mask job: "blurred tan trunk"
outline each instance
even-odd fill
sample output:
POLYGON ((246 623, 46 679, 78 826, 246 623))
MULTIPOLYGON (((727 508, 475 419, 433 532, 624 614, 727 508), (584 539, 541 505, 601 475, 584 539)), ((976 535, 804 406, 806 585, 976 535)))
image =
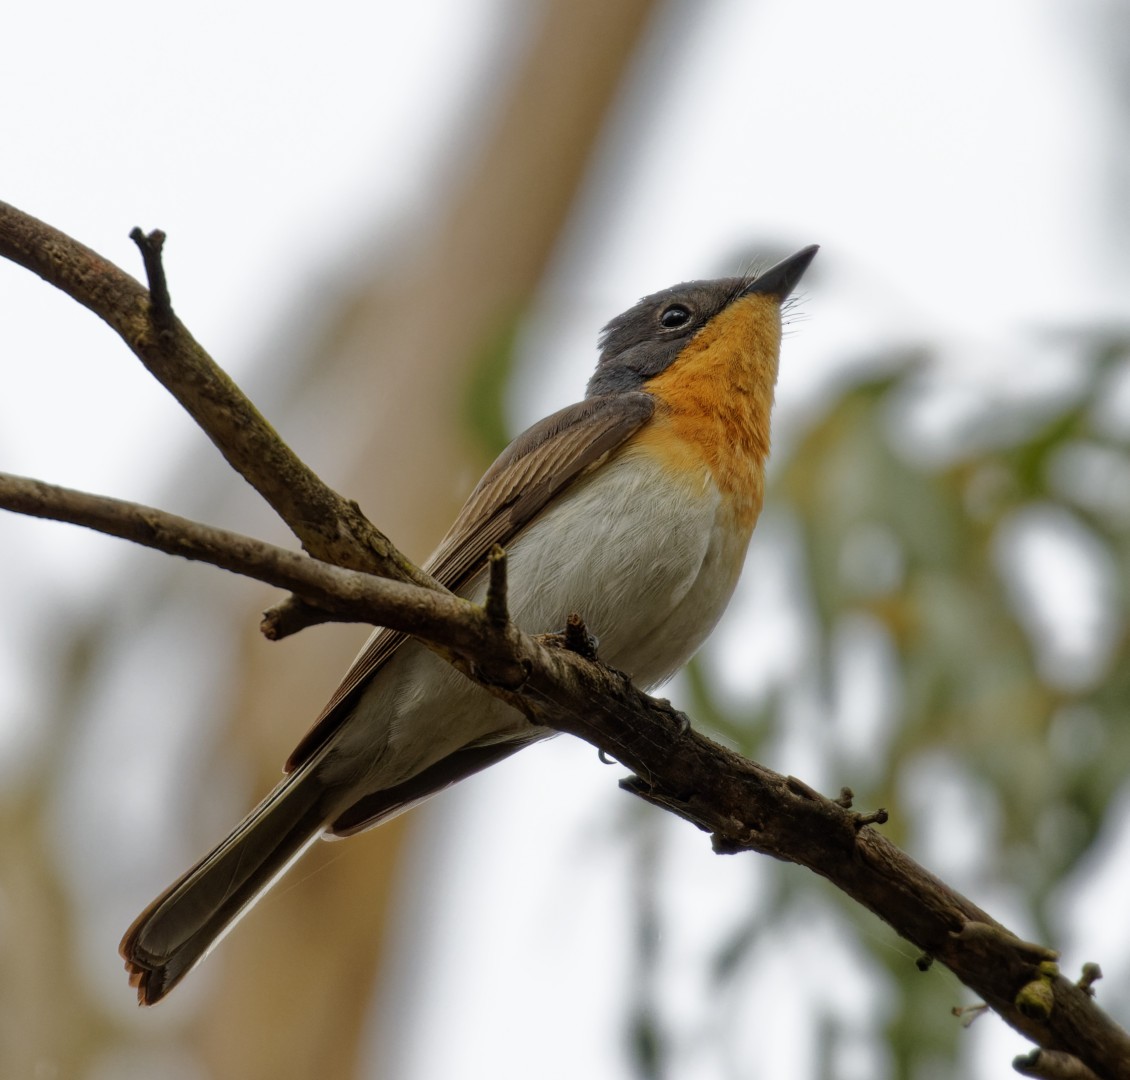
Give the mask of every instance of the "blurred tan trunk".
MULTIPOLYGON (((308 380, 338 379, 342 423, 325 436, 349 441, 339 460, 353 462, 346 481, 333 477, 408 554, 421 559, 439 538, 480 470, 461 419, 469 368, 489 340, 532 296, 568 214, 610 102, 652 6, 649 0, 558 0, 548 3, 491 129, 467 144, 481 149, 450 190, 450 205, 438 206, 429 230, 359 287, 326 340, 307 357, 308 380)), ((396 867, 410 819, 402 819, 345 845, 318 845, 294 879, 263 904, 223 946, 222 971, 200 1019, 198 1045, 216 1078, 347 1077, 356 1072, 358 1044, 380 967, 396 867)), ((243 669, 246 674, 233 715, 232 737, 262 766, 258 787, 268 789, 290 747, 283 718, 316 715, 359 639, 355 628, 321 628, 270 649, 249 637, 243 669)))

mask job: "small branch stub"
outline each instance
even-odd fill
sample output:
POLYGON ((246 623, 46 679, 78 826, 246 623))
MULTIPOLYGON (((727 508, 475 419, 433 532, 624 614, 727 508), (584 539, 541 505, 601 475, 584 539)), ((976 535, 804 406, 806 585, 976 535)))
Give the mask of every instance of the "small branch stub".
POLYGON ((1099 964, 1092 962, 1088 962, 1083 965, 1081 976, 1077 984, 1079 988, 1091 997, 1095 997, 1094 983, 1102 978, 1102 971, 1099 964))
POLYGON ((267 640, 276 642, 293 635, 309 627, 326 623, 344 621, 341 617, 332 612, 309 604, 293 594, 264 611, 260 623, 260 631, 267 640))
POLYGON ((487 617, 491 624, 497 628, 504 628, 509 621, 508 606, 508 590, 506 553, 500 545, 494 544, 488 557, 489 578, 484 607, 487 617))
POLYGON ((163 246, 167 235, 158 229, 146 234, 137 226, 130 233, 130 237, 138 247, 142 256, 148 283, 150 296, 151 316, 155 326, 160 330, 168 329, 172 325, 174 314, 163 264, 163 246))
POLYGON ((691 720, 683 711, 677 709, 668 699, 650 698, 651 704, 671 717, 676 722, 676 737, 682 739, 691 729, 691 720))
POLYGON ((856 813, 853 818, 853 822, 857 830, 861 829, 869 825, 881 825, 886 824, 889 819, 888 811, 884 808, 879 808, 869 813, 856 813))
POLYGON ((1036 1049, 1028 1054, 1013 1059, 1013 1067, 1020 1075, 1047 1080, 1099 1080, 1098 1075, 1075 1057, 1063 1051, 1036 1049))
POLYGON ((574 611, 568 616, 564 632, 564 645, 566 649, 587 659, 593 661, 597 660, 597 643, 595 638, 589 633, 581 615, 574 611))

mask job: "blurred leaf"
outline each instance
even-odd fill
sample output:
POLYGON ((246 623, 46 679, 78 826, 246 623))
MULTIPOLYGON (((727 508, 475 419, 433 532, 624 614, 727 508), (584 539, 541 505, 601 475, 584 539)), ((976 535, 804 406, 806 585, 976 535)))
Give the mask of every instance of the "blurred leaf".
MULTIPOLYGON (((1130 727, 1124 720, 1130 693, 1130 633, 1124 613, 1130 592, 1130 504, 1130 447, 1116 431, 1130 432, 1130 417, 1111 422, 1108 384, 1130 348, 1130 337, 1056 334, 1070 346, 1082 381, 1066 401, 1033 403, 1021 397, 954 425, 944 452, 919 453, 911 417, 916 398, 930 391, 920 377, 928 357, 908 354, 903 368, 843 389, 793 448, 767 497, 775 513, 791 516, 796 527, 779 533, 801 549, 792 602, 809 627, 806 656, 753 707, 728 705, 699 663, 687 672, 694 718, 752 757, 769 750, 799 706, 817 707, 827 721, 817 752, 830 787, 853 786, 859 805, 890 807, 893 816, 884 831, 914 852, 927 836, 949 835, 966 854, 966 877, 981 890, 1010 890, 1042 935, 1052 935, 1047 899, 1094 845, 1130 762, 1130 727), (1104 639, 1092 634, 1094 677, 1051 677, 1043 660, 1075 598, 1053 562, 1018 572, 1018 535, 1051 522, 1071 532, 1088 559, 1103 561, 1102 582, 1118 603, 1104 639), (846 662, 844 646, 864 629, 885 641, 890 662, 884 696, 895 703, 890 729, 860 745, 849 724, 837 722, 861 677, 846 662), (1053 620, 1047 629, 1029 613, 1037 599, 1053 620)), ((958 1060, 964 1030, 948 1011, 969 997, 945 969, 917 970, 911 950, 862 910, 812 877, 758 865, 770 882, 767 902, 721 937, 708 962, 719 994, 742 994, 745 960, 794 914, 802 895, 858 925, 858 938, 897 989, 886 1032, 892 1077, 914 1077, 958 1060)))
POLYGON ((461 395, 466 429, 482 448, 487 459, 492 460, 510 441, 510 425, 505 411, 507 389, 510 383, 514 365, 515 345, 525 307, 515 309, 511 315, 498 323, 476 351, 468 368, 469 373, 465 392, 461 395))

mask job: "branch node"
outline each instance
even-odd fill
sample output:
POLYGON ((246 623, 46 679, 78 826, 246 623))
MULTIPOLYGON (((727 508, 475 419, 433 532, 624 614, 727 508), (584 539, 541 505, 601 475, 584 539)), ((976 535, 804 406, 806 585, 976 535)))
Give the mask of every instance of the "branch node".
POLYGON ((644 799, 647 801, 650 794, 650 786, 637 774, 622 778, 617 785, 623 790, 644 799))
POLYGON ((1023 940, 1002 927, 981 921, 966 920, 959 931, 950 934, 957 940, 972 943, 990 941, 1005 945, 1019 953, 1022 959, 1035 965, 1050 965, 1043 973, 1053 976, 1058 973, 1058 967, 1051 971, 1059 957, 1059 953, 1040 944, 1023 940))
POLYGON ((1083 965, 1081 976, 1077 983, 1078 987, 1091 997, 1095 997, 1094 983, 1102 978, 1102 971, 1100 965, 1094 962, 1088 962, 1083 965))
POLYGON ((869 813, 855 813, 852 818, 854 827, 858 831, 867 826, 876 824, 881 825, 886 824, 889 819, 888 811, 884 808, 879 808, 869 813))
POLYGON ((661 709, 677 722, 676 738, 683 738, 691 729, 691 722, 688 716, 682 711, 673 706, 669 699, 650 698, 650 702, 661 709))
POLYGON ((785 785, 791 793, 807 800, 817 802, 821 801, 823 797, 813 788, 806 783, 795 776, 790 775, 785 778, 785 785))
POLYGON ((620 779, 619 784, 620 788, 663 810, 675 813, 699 825, 706 828, 690 811, 690 804, 678 794, 673 794, 656 787, 652 782, 638 775, 634 775, 620 779))
POLYGON ((163 246, 167 235, 162 230, 154 230, 146 234, 137 226, 128 234, 138 247, 141 253, 149 287, 151 319, 158 331, 163 334, 169 332, 173 324, 174 314, 163 263, 163 246))
POLYGON ((854 791, 849 787, 845 786, 841 788, 839 797, 833 801, 845 809, 851 809, 854 799, 854 791))
POLYGON ((581 615, 574 611, 568 616, 563 634, 565 648, 569 651, 577 654, 588 660, 593 661, 597 659, 598 640, 589 633, 581 615))
POLYGON ((1054 962, 1045 960, 1039 964, 1038 976, 1023 986, 1014 998, 1014 1004, 1021 1013, 1030 1019, 1045 1022, 1050 1018, 1055 1002, 1053 982, 1058 974, 1058 966, 1054 962))
POLYGON ((259 626, 260 633, 269 641, 274 642, 281 640, 282 634, 280 630, 280 611, 278 606, 265 610, 262 614, 259 626))
POLYGON ((488 556, 489 581, 484 606, 485 613, 490 624, 497 629, 503 629, 509 622, 508 603, 507 558, 504 550, 499 544, 494 544, 488 556))
POLYGON ((309 627, 332 622, 352 621, 325 609, 315 606, 296 595, 292 594, 264 611, 259 626, 260 631, 267 640, 274 642, 280 641, 309 627))
POLYGON ((755 847, 755 831, 750 829, 745 838, 739 838, 719 832, 711 833, 711 845, 714 853, 724 855, 738 854, 749 851, 755 847))
POLYGON ((1024 1076, 1039 1078, 1039 1080, 1098 1080, 1097 1075, 1077 1058, 1063 1051, 1036 1048, 1026 1055, 1015 1057, 1012 1063, 1014 1070, 1024 1076))

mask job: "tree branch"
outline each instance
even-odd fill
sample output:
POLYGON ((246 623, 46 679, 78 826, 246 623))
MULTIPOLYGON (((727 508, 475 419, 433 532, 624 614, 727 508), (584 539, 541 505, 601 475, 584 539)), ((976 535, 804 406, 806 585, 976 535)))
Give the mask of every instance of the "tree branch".
POLYGON ((613 756, 634 772, 621 786, 709 832, 718 853, 757 851, 810 868, 873 912, 924 952, 920 968, 939 960, 1009 1023, 1051 1054, 1018 1061, 1037 1075, 1089 1075, 1061 1071, 1075 1064, 1106 1080, 1130 1076, 1130 1037, 1093 1002, 1095 969, 1076 985, 1059 974, 1051 951, 1020 940, 889 842, 872 826, 886 813, 856 814, 847 793, 832 801, 795 778, 782 776, 690 730, 682 713, 636 689, 625 676, 590 659, 591 643, 580 619, 572 617, 566 635, 532 638, 515 629, 506 616, 505 562, 499 552, 492 556, 490 602, 481 607, 445 592, 355 572, 359 565, 389 570, 358 510, 317 481, 174 319, 167 350, 157 342, 143 288, 81 245, 0 204, 0 254, 18 253, 18 259, 105 317, 160 377, 239 469, 281 514, 322 561, 145 507, 0 474, 0 506, 23 513, 72 522, 253 577, 284 589, 335 618, 372 622, 408 632, 444 651, 468 677, 539 724, 574 734, 613 756), (293 479, 300 485, 297 495, 281 492, 293 479), (183 362, 187 372, 168 371, 183 362))
POLYGON ((284 521, 310 554, 330 562, 439 590, 441 586, 401 554, 365 517, 358 506, 332 490, 288 447, 230 377, 214 361, 173 314, 161 261, 162 235, 155 233, 146 238, 135 228, 151 283, 161 300, 156 304, 142 285, 112 263, 64 233, 0 201, 0 255, 32 271, 102 318, 191 416, 237 472, 251 484, 284 521))
POLYGON ((204 562, 296 593, 306 604, 316 606, 335 621, 376 623, 407 632, 417 631, 449 652, 462 644, 461 631, 471 631, 478 607, 446 591, 438 592, 344 568, 237 533, 205 525, 148 506, 79 491, 12 474, 0 473, 0 509, 79 525, 187 559, 204 562))
POLYGON ((847 799, 829 800, 795 778, 782 776, 685 727, 680 713, 634 687, 626 677, 564 647, 565 637, 531 638, 507 623, 497 590, 490 610, 459 598, 325 564, 304 555, 146 507, 0 473, 0 506, 14 511, 79 524, 173 554, 218 566, 289 590, 345 620, 380 623, 439 644, 465 674, 539 724, 579 736, 618 760, 635 773, 622 787, 710 832, 716 852, 727 854, 753 850, 808 867, 866 906, 929 956, 946 965, 1012 1025, 1045 1048, 1070 1052, 1103 1077, 1120 1077, 1130 1065, 1130 1038, 1095 1006, 1089 981, 1073 984, 1056 972, 1051 951, 1016 938, 986 913, 918 865, 868 824, 875 816, 852 812, 847 799))

